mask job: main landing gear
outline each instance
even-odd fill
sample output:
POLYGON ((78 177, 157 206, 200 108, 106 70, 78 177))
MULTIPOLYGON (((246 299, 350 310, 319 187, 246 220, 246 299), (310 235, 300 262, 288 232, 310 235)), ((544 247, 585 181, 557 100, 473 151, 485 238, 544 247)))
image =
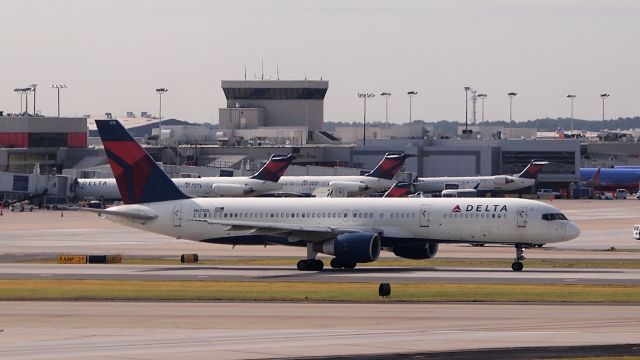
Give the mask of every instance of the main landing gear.
POLYGON ((317 253, 313 249, 313 244, 309 241, 307 244, 307 259, 302 260, 298 261, 297 265, 297 269, 301 271, 321 271, 324 267, 324 263, 320 260, 316 260, 317 253))
POLYGON ((512 264, 512 270, 518 272, 523 270, 524 266, 522 262, 525 258, 524 253, 525 246, 522 244, 515 244, 516 253, 516 257, 514 262, 512 264))
POLYGON ((346 269, 353 269, 356 267, 356 263, 344 263, 340 261, 336 258, 333 258, 330 262, 331 267, 335 269, 345 268, 346 269))
POLYGON ((297 269, 301 271, 319 271, 323 270, 324 265, 322 261, 321 260, 313 259, 304 259, 306 260, 302 260, 298 261, 297 265, 297 269))

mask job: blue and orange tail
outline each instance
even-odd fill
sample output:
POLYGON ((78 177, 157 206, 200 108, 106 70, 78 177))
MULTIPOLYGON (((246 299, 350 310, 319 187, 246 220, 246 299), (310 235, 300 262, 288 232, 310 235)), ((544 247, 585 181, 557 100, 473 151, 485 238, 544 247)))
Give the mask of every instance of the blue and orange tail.
POLYGON ((514 176, 520 178, 533 179, 537 179, 538 176, 542 170, 544 166, 544 165, 548 164, 548 162, 542 161, 537 161, 533 160, 535 161, 531 161, 529 165, 520 173, 514 176))
POLYGON ((387 153, 381 162, 377 165, 375 169, 364 175, 366 176, 373 177, 390 180, 393 178, 404 164, 405 160, 410 157, 414 157, 414 155, 403 154, 393 153, 387 153))
POLYGON ((280 178, 286 171, 288 167, 295 158, 295 156, 291 154, 286 155, 272 155, 269 160, 257 173, 250 177, 250 179, 254 179, 274 182, 278 182, 280 178))
POLYGON ((383 198, 390 198, 405 197, 411 194, 412 192, 412 184, 407 182, 397 182, 384 194, 383 198))
POLYGON ((146 203, 185 199, 190 198, 180 191, 174 183, 133 138, 118 120, 95 120, 107 156, 124 203, 129 204, 146 203))

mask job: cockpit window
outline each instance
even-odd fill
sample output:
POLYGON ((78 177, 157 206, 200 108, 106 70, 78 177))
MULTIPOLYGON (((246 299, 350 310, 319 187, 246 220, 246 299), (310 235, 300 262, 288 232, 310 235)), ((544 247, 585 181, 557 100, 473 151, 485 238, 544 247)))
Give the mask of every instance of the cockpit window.
POLYGON ((542 220, 548 221, 561 220, 568 220, 568 219, 564 214, 560 213, 547 213, 542 215, 542 220))

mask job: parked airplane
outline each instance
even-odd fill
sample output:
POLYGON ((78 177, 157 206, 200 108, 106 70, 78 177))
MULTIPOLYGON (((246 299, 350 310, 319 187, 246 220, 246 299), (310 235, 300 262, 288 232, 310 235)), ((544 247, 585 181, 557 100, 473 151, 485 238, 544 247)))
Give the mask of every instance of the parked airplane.
POLYGON ((304 196, 311 195, 318 188, 340 188, 347 192, 348 197, 349 196, 371 192, 379 192, 390 188, 395 182, 393 178, 404 164, 405 160, 413 155, 391 153, 387 153, 375 169, 364 175, 358 176, 283 176, 279 181, 282 186, 282 193, 296 194, 304 196))
POLYGON ((549 162, 539 161, 531 161, 529 165, 520 173, 512 176, 508 175, 481 176, 471 177, 444 177, 418 178, 414 184, 415 191, 425 193, 440 192, 447 189, 474 189, 479 192, 502 191, 512 191, 525 188, 534 185, 539 174, 542 169, 549 162))
POLYGON ((580 180, 596 190, 607 191, 614 191, 618 189, 625 189, 631 192, 635 192, 639 190, 640 176, 640 168, 580 168, 580 180))
MULTIPOLYGON (((272 155, 268 162, 255 174, 249 177, 214 177, 192 178, 176 178, 172 180, 180 190, 191 196, 204 197, 215 197, 228 196, 233 197, 254 196, 282 189, 282 185, 277 182, 295 157, 290 155, 272 155)), ((114 178, 107 179, 77 179, 75 190, 76 197, 80 199, 85 198, 92 198, 106 200, 121 200, 120 192, 114 178)))
POLYGON ((436 255, 439 243, 494 243, 514 245, 517 254, 511 269, 518 271, 523 270, 524 249, 535 244, 559 242, 573 239, 579 235, 579 228, 552 205, 532 200, 509 198, 493 199, 419 198, 395 199, 361 198, 191 198, 179 190, 176 186, 117 120, 95 120, 125 204, 105 209, 86 209, 99 213, 116 222, 139 229, 183 239, 214 243, 239 245, 276 244, 307 247, 307 257, 296 264, 299 270, 320 271, 324 262, 315 258, 318 253, 332 255, 331 266, 335 268, 354 268, 356 264, 376 261, 382 248, 398 256, 411 259, 428 259, 436 255))

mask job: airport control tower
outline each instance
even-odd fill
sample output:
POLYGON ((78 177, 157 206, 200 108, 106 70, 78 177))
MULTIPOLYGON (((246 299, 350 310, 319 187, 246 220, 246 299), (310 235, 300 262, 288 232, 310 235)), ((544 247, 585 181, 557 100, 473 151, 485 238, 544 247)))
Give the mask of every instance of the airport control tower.
POLYGON ((324 98, 328 88, 328 81, 321 80, 317 81, 306 80, 296 81, 274 80, 251 80, 227 81, 223 80, 221 84, 227 101, 227 107, 219 109, 219 120, 221 128, 234 129, 254 129, 260 127, 307 127, 309 131, 321 131, 323 127, 323 106, 324 98))

